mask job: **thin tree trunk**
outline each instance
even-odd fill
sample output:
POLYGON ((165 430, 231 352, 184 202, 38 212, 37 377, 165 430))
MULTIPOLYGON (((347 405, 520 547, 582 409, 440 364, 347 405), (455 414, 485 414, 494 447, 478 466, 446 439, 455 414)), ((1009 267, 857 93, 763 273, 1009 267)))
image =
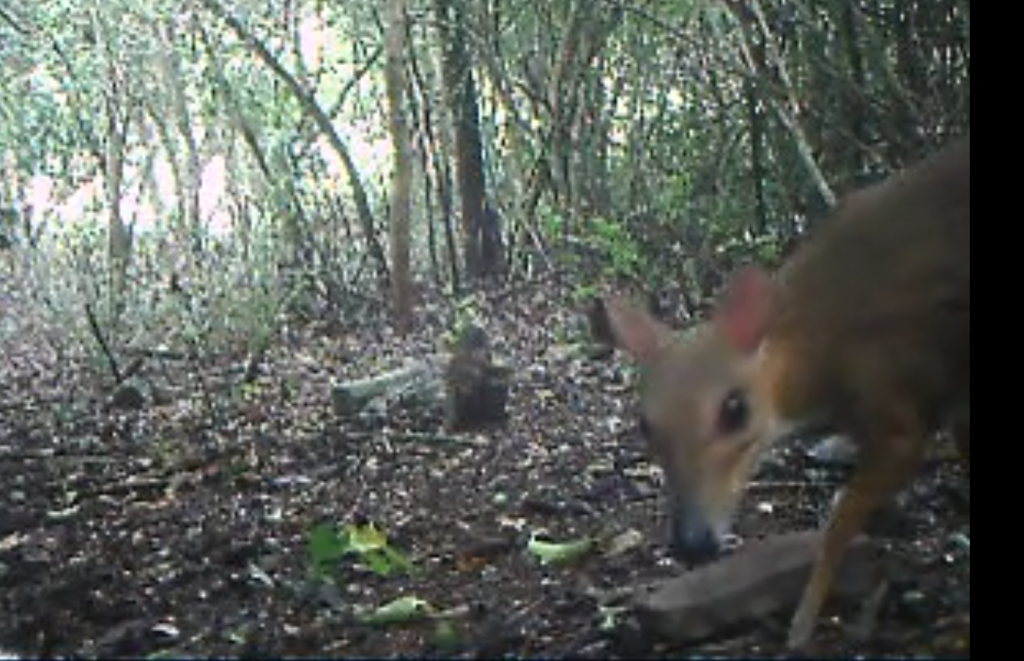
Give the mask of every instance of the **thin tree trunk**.
POLYGON ((391 291, 396 331, 402 334, 408 333, 412 325, 412 281, 410 269, 410 228, 412 169, 413 157, 406 118, 405 97, 407 86, 405 71, 406 37, 406 9, 404 0, 386 0, 385 35, 385 50, 386 54, 385 79, 389 111, 390 129, 393 147, 393 167, 390 208, 391 291))
POLYGON ((445 277, 443 265, 447 265, 450 285, 454 291, 459 291, 459 277, 458 254, 451 224, 453 220, 451 192, 451 174, 448 165, 448 141, 435 120, 432 89, 422 71, 414 50, 408 50, 411 81, 410 89, 418 90, 416 116, 419 122, 418 139, 424 182, 425 207, 432 210, 435 194, 440 213, 440 220, 431 214, 428 220, 428 243, 433 279, 438 286, 443 286, 445 277), (445 240, 444 248, 446 255, 442 257, 438 223, 445 240))
POLYGON ((451 117, 454 134, 455 168, 458 187, 466 277, 474 279, 495 275, 501 270, 500 250, 493 251, 494 243, 500 240, 496 226, 497 216, 489 211, 486 199, 486 181, 483 163, 477 90, 467 45, 468 36, 465 24, 464 9, 458 0, 435 0, 435 9, 442 47, 442 73, 447 104, 451 117))
POLYGON ((750 173, 755 212, 754 226, 760 235, 768 229, 768 208, 765 196, 765 185, 766 171, 764 157, 764 146, 765 128, 764 116, 759 107, 758 99, 752 81, 746 80, 745 85, 745 95, 748 113, 748 120, 750 128, 750 173))
POLYGON ((858 36, 859 14, 857 7, 857 0, 841 0, 839 9, 841 18, 840 23, 849 71, 849 81, 844 95, 845 101, 845 112, 849 119, 853 141, 843 141, 847 146, 844 165, 859 176, 864 170, 864 150, 868 143, 866 108, 864 100, 867 92, 867 80, 865 74, 864 60, 861 50, 858 36))

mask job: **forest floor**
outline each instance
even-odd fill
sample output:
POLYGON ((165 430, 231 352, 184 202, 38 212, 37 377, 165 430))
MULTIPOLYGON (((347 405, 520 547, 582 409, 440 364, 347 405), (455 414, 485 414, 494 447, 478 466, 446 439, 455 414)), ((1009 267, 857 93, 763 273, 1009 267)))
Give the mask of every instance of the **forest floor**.
MULTIPOLYGON (((628 361, 620 355, 594 359, 575 345, 585 336, 580 313, 550 282, 483 294, 475 307, 499 358, 515 370, 507 424, 482 433, 444 434, 438 407, 402 407, 346 418, 331 413, 332 383, 378 374, 443 347, 448 310, 435 301, 421 306, 419 328, 407 338, 396 337, 372 306, 334 324, 290 329, 266 355, 254 382, 241 386, 245 355, 198 359, 152 358, 139 371, 145 400, 117 406, 44 340, 49 332, 11 295, 0 304, 0 655, 114 657, 269 657, 600 658, 780 655, 792 607, 686 644, 660 640, 640 629, 629 612, 601 605, 600 595, 683 572, 667 555, 660 473, 646 460, 632 414, 635 404, 628 361), (565 543, 591 536, 631 540, 614 553, 589 553, 573 562, 544 564, 529 540, 565 543), (349 547, 332 531, 350 527, 349 547)), ((969 471, 942 456, 929 462, 921 476, 871 532, 898 562, 875 629, 866 643, 849 634, 850 608, 834 602, 817 624, 815 655, 969 657, 970 570, 969 471)), ((748 492, 736 526, 743 539, 817 525, 846 472, 813 462, 805 444, 777 448, 748 492)))

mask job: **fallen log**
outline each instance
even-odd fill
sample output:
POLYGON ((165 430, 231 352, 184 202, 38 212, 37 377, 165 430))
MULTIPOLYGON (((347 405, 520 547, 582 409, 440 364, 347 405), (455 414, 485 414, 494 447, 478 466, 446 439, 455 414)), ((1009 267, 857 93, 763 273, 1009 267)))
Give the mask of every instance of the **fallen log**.
POLYGON ((378 400, 386 404, 398 401, 413 401, 430 406, 439 405, 443 397, 444 387, 444 370, 449 358, 441 353, 423 359, 412 361, 401 367, 375 376, 358 379, 334 385, 331 391, 331 403, 333 412, 340 416, 349 416, 359 413, 373 401, 378 400))

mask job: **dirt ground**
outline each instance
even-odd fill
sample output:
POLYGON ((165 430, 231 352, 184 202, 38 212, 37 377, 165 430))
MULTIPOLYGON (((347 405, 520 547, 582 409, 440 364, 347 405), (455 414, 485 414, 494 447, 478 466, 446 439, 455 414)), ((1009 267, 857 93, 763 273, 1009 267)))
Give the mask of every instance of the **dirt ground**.
MULTIPOLYGON (((256 381, 240 386, 246 356, 149 358, 137 377, 144 399, 115 408, 73 362, 54 353, 29 311, 7 299, 0 330, 0 651, 27 656, 145 657, 246 656, 497 658, 600 658, 781 655, 790 608, 687 644, 670 644, 641 629, 629 612, 602 606, 599 595, 684 571, 666 556, 660 474, 646 459, 636 431, 629 364, 622 356, 594 359, 574 346, 584 336, 579 312, 548 283, 485 295, 476 308, 498 356, 515 370, 508 423, 483 434, 444 434, 436 406, 399 406, 343 418, 331 413, 331 383, 380 373, 442 346, 446 314, 440 302, 427 302, 417 331, 404 340, 393 336, 372 306, 334 324, 290 328, 266 357, 256 381), (316 573, 310 533, 323 526, 374 525, 411 564, 407 571, 373 572, 363 555, 343 555, 316 573), (595 553, 566 564, 545 564, 530 549, 531 538, 567 543, 590 535, 634 539, 621 553, 595 553), (365 615, 401 597, 415 598, 423 617, 377 621, 365 615)), ((858 642, 848 631, 856 604, 832 603, 818 624, 815 654, 970 657, 970 493, 968 469, 940 455, 871 530, 895 562, 876 627, 867 641, 858 642)), ((805 446, 793 444, 770 456, 747 495, 736 529, 745 538, 818 525, 844 472, 809 460, 805 446)))

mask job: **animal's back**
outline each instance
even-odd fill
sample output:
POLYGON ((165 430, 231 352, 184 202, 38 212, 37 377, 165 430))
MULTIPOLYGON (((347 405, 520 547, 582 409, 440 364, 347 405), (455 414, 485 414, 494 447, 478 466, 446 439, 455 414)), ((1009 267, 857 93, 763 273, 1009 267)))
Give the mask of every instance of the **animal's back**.
POLYGON ((783 269, 769 349, 786 357, 778 362, 779 406, 782 413, 798 417, 823 413, 854 429, 872 424, 874 416, 891 413, 894 406, 909 408, 930 428, 939 425, 950 407, 969 401, 970 358, 970 143, 968 137, 918 166, 849 197, 834 216, 783 269))

